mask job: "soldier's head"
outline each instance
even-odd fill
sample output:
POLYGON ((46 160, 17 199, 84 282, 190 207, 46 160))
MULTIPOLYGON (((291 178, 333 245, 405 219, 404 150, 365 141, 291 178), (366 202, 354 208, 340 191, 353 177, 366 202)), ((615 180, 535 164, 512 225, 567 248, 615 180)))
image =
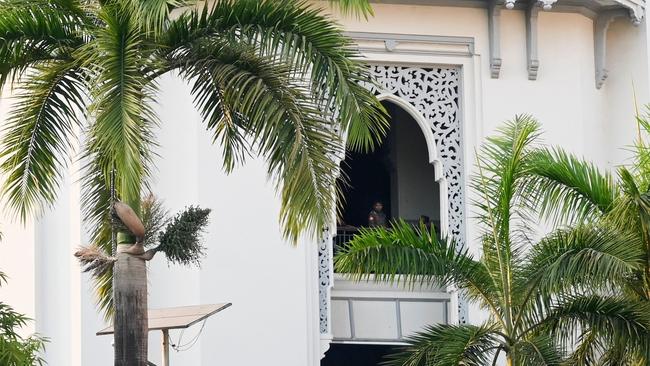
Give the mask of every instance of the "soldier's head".
POLYGON ((384 206, 382 202, 378 201, 376 201, 373 205, 373 210, 377 211, 375 212, 380 212, 382 211, 384 206))

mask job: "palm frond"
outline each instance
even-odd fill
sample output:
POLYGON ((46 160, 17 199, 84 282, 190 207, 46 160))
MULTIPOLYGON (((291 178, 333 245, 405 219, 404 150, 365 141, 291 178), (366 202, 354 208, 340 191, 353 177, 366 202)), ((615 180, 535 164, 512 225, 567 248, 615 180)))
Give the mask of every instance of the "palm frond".
MULTIPOLYGON (((472 187, 477 193, 477 198, 474 202, 482 229, 482 245, 483 251, 481 261, 492 280, 493 286, 498 297, 498 303, 493 306, 501 310, 506 328, 511 328, 515 318, 513 300, 517 296, 514 292, 517 265, 519 265, 522 248, 529 244, 530 218, 528 214, 531 206, 523 184, 529 156, 539 135, 539 124, 532 116, 523 115, 505 123, 503 127, 498 130, 498 134, 487 138, 487 142, 482 145, 477 164, 478 173, 472 181, 472 187)), ((499 314, 499 310, 493 309, 494 314, 499 314)))
POLYGON ((540 149, 531 155, 530 164, 529 191, 535 195, 534 200, 538 205, 540 215, 554 219, 556 223, 572 222, 598 218, 607 213, 611 210, 616 199, 620 193, 611 174, 603 173, 593 164, 584 161, 560 149, 540 149))
POLYGON ((458 365, 477 366, 486 365, 492 352, 496 351, 500 346, 499 338, 495 332, 496 327, 488 325, 479 326, 469 325, 452 325, 440 324, 426 327, 423 331, 407 338, 408 346, 400 353, 388 356, 388 360, 383 364, 389 366, 454 366, 458 365))
POLYGON ((286 236, 295 239, 299 233, 306 231, 315 234, 329 222, 334 203, 332 199, 336 166, 331 155, 341 151, 343 147, 339 137, 331 128, 331 122, 309 97, 308 93, 300 83, 291 79, 286 65, 251 52, 249 45, 232 47, 230 42, 214 42, 208 44, 200 43, 179 50, 174 56, 174 63, 184 65, 183 76, 194 84, 192 92, 204 118, 210 126, 214 126, 216 133, 232 142, 224 144, 226 158, 238 156, 238 151, 250 151, 251 147, 241 144, 244 140, 239 136, 245 136, 257 152, 267 159, 269 176, 275 180, 282 193, 281 220, 286 236))
POLYGON ((345 15, 354 15, 358 17, 363 17, 366 19, 374 15, 373 9, 371 5, 369 0, 329 0, 330 4, 334 7, 339 9, 345 15))
MULTIPOLYGON (((110 213, 111 203, 110 176, 105 176, 101 167, 96 164, 99 159, 87 155, 83 158, 85 163, 82 170, 83 174, 81 179, 82 193, 81 201, 85 224, 88 226, 90 244, 99 247, 106 253, 113 255, 112 238, 112 221, 110 213)), ((105 320, 111 321, 114 313, 113 301, 112 272, 112 267, 99 276, 92 278, 98 310, 104 315, 105 320)))
POLYGON ((348 147, 357 150, 372 149, 387 130, 386 112, 369 90, 359 84, 371 82, 367 69, 358 59, 359 55, 349 38, 343 35, 341 28, 319 10, 301 1, 246 0, 240 1, 227 0, 216 2, 214 6, 186 13, 170 24, 167 45, 172 49, 179 44, 187 44, 190 39, 198 40, 219 38, 252 45, 259 55, 272 58, 291 66, 293 77, 309 86, 313 101, 318 101, 320 111, 333 111, 338 117, 348 137, 348 147))
POLYGON ((645 114, 636 116, 636 120, 638 128, 638 135, 634 145, 634 169, 637 176, 641 181, 641 185, 646 187, 650 185, 650 141, 647 140, 650 138, 650 105, 646 105, 645 110, 645 114))
POLYGON ((150 66, 151 58, 146 57, 147 48, 134 20, 121 10, 108 7, 103 7, 100 16, 107 26, 96 31, 96 39, 84 48, 81 57, 85 60, 94 60, 87 65, 96 77, 94 87, 91 91, 93 101, 89 109, 96 117, 89 134, 88 151, 97 160, 95 164, 100 167, 104 176, 108 177, 115 167, 119 167, 116 176, 116 186, 121 195, 120 199, 130 205, 138 212, 142 187, 147 184, 152 155, 152 148, 156 146, 152 130, 157 124, 157 117, 150 105, 156 86, 144 73, 150 66))
POLYGON ((171 12, 179 8, 192 6, 199 2, 196 0, 127 0, 122 3, 123 11, 128 12, 134 20, 143 31, 145 33, 152 37, 159 36, 165 29, 168 24, 170 18, 171 12))
POLYGON ((607 284, 619 286, 628 280, 626 279, 643 266, 645 259, 645 250, 643 244, 638 237, 611 228, 592 225, 585 225, 563 230, 558 230, 543 239, 532 248, 525 267, 523 277, 527 279, 524 287, 529 291, 539 291, 548 295, 577 288, 598 288, 607 284))
POLYGON ((458 252, 453 241, 439 240, 436 231, 422 226, 417 228, 403 221, 395 221, 390 229, 383 228, 363 229, 344 247, 340 248, 334 259, 336 271, 345 274, 358 281, 373 279, 377 281, 393 282, 399 279, 404 285, 433 284, 444 286, 453 284, 468 291, 468 295, 490 307, 495 317, 499 317, 496 302, 497 291, 491 276, 480 262, 476 262, 464 251, 458 252))
POLYGON ((46 66, 40 67, 31 72, 29 78, 22 86, 13 105, 13 111, 4 128, 5 135, 0 154, 2 161, 0 168, 7 176, 2 192, 8 203, 8 208, 23 220, 31 213, 39 213, 46 206, 54 202, 63 170, 70 155, 72 146, 74 129, 80 125, 79 114, 84 111, 85 81, 83 74, 76 65, 66 62, 52 62, 46 66))
POLYGON ((518 359, 516 364, 527 365, 552 366, 558 366, 562 364, 564 360, 562 356, 562 351, 551 336, 546 334, 536 334, 522 339, 515 345, 514 353, 518 359))
POLYGON ((20 80, 26 71, 41 64, 45 64, 54 60, 61 60, 71 61, 73 51, 82 44, 87 37, 85 30, 90 24, 76 1, 49 1, 1 0, 0 5, 0 91, 7 82, 14 83, 20 80))
POLYGON ((564 296, 557 299, 555 304, 542 323, 543 326, 549 326, 553 333, 572 344, 574 337, 586 328, 597 336, 606 339, 615 339, 626 342, 626 347, 633 348, 641 348, 647 345, 650 332, 650 305, 646 302, 633 300, 622 297, 593 295, 589 296, 564 296))
POLYGON ((535 119, 528 115, 516 116, 514 120, 506 122, 503 127, 499 128, 498 134, 487 138, 487 142, 482 145, 479 155, 478 163, 479 175, 473 179, 472 186, 478 193, 478 197, 475 203, 479 221, 487 228, 486 235, 494 236, 495 244, 503 244, 503 253, 510 252, 511 226, 518 220, 525 220, 527 216, 527 211, 530 207, 527 197, 523 197, 523 179, 528 168, 527 164, 536 141, 540 135, 539 124, 535 119))
POLYGON ((606 353, 607 347, 602 343, 602 339, 598 337, 595 332, 588 330, 581 333, 576 340, 577 345, 571 353, 567 361, 568 364, 578 366, 584 366, 597 365, 602 355, 606 353))
POLYGON ((96 278, 101 277, 111 270, 114 263, 117 259, 106 253, 104 249, 94 245, 91 245, 86 247, 82 247, 74 254, 79 261, 82 267, 82 272, 91 273, 96 278))

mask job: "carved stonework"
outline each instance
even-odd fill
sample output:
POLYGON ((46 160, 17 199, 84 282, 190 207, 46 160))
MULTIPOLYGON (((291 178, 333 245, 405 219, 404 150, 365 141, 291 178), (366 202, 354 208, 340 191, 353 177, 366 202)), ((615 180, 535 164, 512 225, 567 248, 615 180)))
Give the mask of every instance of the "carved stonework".
MULTIPOLYGON (((460 68, 452 67, 436 67, 430 68, 380 65, 372 65, 371 72, 379 86, 368 86, 376 94, 390 94, 400 98, 414 107, 429 124, 432 130, 448 187, 448 234, 457 240, 459 248, 465 247, 464 178, 462 156, 462 136, 460 116, 460 68)), ((329 294, 331 286, 331 278, 332 236, 330 230, 326 230, 319 247, 320 301, 320 331, 324 334, 329 333, 329 294)), ((465 323, 467 312, 466 301, 459 300, 459 322, 465 323)))
POLYGON ((383 66, 376 65, 371 67, 373 77, 379 83, 379 88, 369 87, 377 94, 392 94, 411 104, 428 122, 434 134, 439 156, 442 163, 444 175, 448 183, 448 220, 449 224, 448 233, 458 240, 459 245, 464 246, 464 220, 463 179, 461 158, 462 154, 462 143, 459 113, 460 109, 459 103, 460 69, 452 67, 423 68, 417 67, 383 66))
POLYGON ((329 333, 329 311, 330 293, 332 273, 332 243, 332 237, 330 228, 324 228, 322 238, 319 244, 318 258, 319 280, 319 306, 320 310, 319 314, 320 324, 320 333, 325 334, 329 333))

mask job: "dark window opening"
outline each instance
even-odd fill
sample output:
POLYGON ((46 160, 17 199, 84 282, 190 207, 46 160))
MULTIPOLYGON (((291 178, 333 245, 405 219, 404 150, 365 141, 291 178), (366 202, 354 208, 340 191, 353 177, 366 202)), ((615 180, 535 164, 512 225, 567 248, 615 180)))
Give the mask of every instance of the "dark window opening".
POLYGON ((400 351, 401 346, 383 345, 349 344, 340 344, 332 343, 321 362, 321 366, 375 366, 379 365, 384 361, 386 356, 400 351))
POLYGON ((383 202, 386 218, 391 219, 391 175, 390 148, 391 138, 390 133, 380 147, 369 153, 357 152, 348 152, 346 159, 342 164, 342 173, 347 179, 347 184, 339 182, 341 188, 343 192, 344 208, 342 214, 343 224, 356 227, 365 227, 368 223, 368 215, 376 201, 383 202))
POLYGON ((391 220, 400 219, 416 225, 421 221, 433 226, 440 232, 439 186, 435 179, 434 167, 430 164, 428 145, 420 126, 408 112, 393 103, 383 102, 390 115, 390 128, 381 145, 372 152, 348 152, 341 166, 343 180, 339 181, 343 201, 337 229, 337 236, 335 242, 335 251, 349 241, 361 228, 369 226, 369 217, 375 202, 381 202, 388 227, 391 220))

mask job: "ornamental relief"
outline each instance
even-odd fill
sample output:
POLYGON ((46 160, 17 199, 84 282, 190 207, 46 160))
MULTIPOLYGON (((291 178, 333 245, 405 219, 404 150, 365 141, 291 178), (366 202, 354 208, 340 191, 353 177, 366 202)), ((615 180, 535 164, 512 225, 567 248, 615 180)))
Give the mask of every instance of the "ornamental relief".
MULTIPOLYGON (((452 67, 432 67, 428 68, 403 66, 371 65, 370 70, 378 85, 367 84, 366 87, 377 95, 388 94, 398 97, 412 105, 427 121, 432 130, 447 183, 448 201, 448 232, 457 242, 459 248, 465 247, 464 184, 462 153, 462 136, 460 116, 460 68, 452 67)), ((325 335, 329 330, 329 294, 331 286, 332 230, 326 229, 319 244, 319 274, 320 332, 325 335)), ((459 321, 464 324, 466 317, 466 301, 459 301, 459 321)))

